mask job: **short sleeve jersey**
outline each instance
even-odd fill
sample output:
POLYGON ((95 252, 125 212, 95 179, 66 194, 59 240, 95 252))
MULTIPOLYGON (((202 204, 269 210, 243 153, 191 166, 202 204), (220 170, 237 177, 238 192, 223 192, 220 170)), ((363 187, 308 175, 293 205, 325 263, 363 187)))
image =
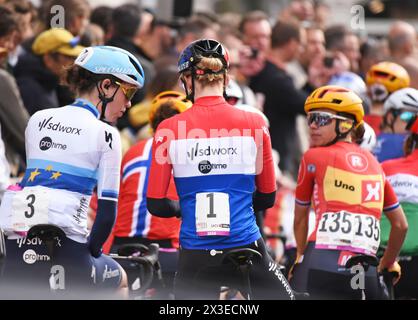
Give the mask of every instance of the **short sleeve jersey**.
MULTIPOLYGON (((25 133, 26 139, 27 168, 21 183, 23 191, 29 188, 35 193, 43 192, 47 194, 47 223, 56 224, 64 230, 69 238, 79 242, 87 242, 87 212, 93 189, 97 186, 98 199, 118 201, 120 177, 121 149, 119 132, 113 127, 99 120, 99 113, 95 106, 86 100, 78 99, 71 105, 38 111, 30 119, 25 133)), ((12 198, 19 192, 9 192, 7 203, 2 208, 0 215, 0 226, 9 231, 13 231, 13 217, 10 209, 12 198)), ((33 204, 36 213, 36 199, 33 204)))
POLYGON ((252 196, 256 188, 262 193, 273 193, 276 187, 269 132, 262 117, 257 114, 240 110, 228 104, 219 96, 198 98, 192 107, 184 112, 164 121, 160 124, 154 137, 152 162, 147 197, 160 199, 165 197, 172 171, 180 201, 182 220, 180 235, 180 245, 186 249, 219 249, 244 245, 254 242, 261 236, 255 220, 252 204, 252 196))
MULTIPOLYGON (((397 198, 380 165, 371 153, 352 143, 338 142, 336 144, 326 147, 311 148, 304 155, 300 164, 298 180, 296 191, 296 203, 305 206, 313 205, 316 215, 316 222, 315 231, 309 236, 309 241, 315 241, 319 223, 324 213, 346 211, 352 213, 372 216, 379 222, 382 210, 389 211, 399 206, 397 198)), ((346 229, 340 221, 335 221, 334 228, 338 225, 346 229)))

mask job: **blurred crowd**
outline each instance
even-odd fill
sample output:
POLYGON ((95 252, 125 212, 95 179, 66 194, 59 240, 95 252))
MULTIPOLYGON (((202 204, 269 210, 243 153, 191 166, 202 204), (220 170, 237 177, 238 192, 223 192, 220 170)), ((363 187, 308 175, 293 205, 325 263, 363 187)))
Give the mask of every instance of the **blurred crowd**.
POLYGON ((273 148, 278 152, 280 182, 291 186, 296 176, 301 156, 308 146, 304 112, 304 103, 308 95, 317 87, 328 84, 339 84, 355 91, 363 100, 366 113, 382 115, 382 108, 375 108, 366 84, 366 76, 371 67, 380 61, 393 61, 404 67, 410 78, 410 86, 418 89, 418 72, 416 44, 417 35, 413 26, 403 21, 394 22, 386 36, 377 38, 361 36, 343 25, 328 25, 332 11, 324 2, 316 0, 294 0, 280 12, 251 11, 244 14, 231 13, 196 12, 187 19, 171 21, 161 20, 153 10, 133 4, 125 4, 115 8, 104 6, 92 8, 86 0, 46 0, 37 8, 28 0, 0 0, 0 115, 1 133, 0 150, 1 162, 1 189, 9 184, 8 178, 18 177, 25 169, 25 149, 24 132, 29 116, 41 109, 63 106, 72 102, 75 97, 66 85, 63 76, 66 69, 85 46, 106 44, 126 49, 137 57, 144 68, 147 87, 137 93, 128 112, 115 124, 121 132, 124 152, 137 141, 150 137, 148 115, 152 99, 162 91, 171 90, 182 91, 178 81, 177 62, 179 54, 190 42, 202 38, 212 38, 221 41, 229 51, 231 64, 229 72, 233 79, 227 90, 229 103, 237 105, 249 105, 262 111, 269 120, 273 148), (51 22, 57 22, 56 11, 50 9, 55 5, 61 5, 65 10, 64 28, 51 28, 51 22))

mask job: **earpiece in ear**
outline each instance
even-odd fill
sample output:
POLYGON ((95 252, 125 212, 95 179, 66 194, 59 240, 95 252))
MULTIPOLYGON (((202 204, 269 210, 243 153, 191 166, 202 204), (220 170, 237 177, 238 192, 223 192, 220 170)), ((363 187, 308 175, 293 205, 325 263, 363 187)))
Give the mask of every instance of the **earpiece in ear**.
POLYGON ((339 126, 340 132, 344 133, 348 131, 353 127, 353 123, 349 121, 340 121, 340 125, 339 126))

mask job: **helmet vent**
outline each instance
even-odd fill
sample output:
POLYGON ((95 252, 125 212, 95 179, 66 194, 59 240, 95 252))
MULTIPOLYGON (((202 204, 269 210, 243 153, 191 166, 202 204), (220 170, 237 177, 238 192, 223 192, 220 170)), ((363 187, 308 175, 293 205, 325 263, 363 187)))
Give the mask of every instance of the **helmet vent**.
POLYGON ((330 102, 335 104, 339 104, 343 101, 340 99, 334 99, 330 102))

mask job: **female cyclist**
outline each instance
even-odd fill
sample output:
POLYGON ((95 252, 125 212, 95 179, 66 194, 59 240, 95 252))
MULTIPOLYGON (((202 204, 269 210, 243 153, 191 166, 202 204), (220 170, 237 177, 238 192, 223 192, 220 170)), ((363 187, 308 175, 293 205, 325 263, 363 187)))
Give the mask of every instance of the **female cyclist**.
MULTIPOLYGON (((370 152, 351 142, 353 130, 356 136, 362 136, 364 129, 362 124, 364 114, 361 99, 354 93, 344 88, 336 86, 326 86, 316 89, 307 99, 305 105, 310 133, 311 147, 303 156, 300 167, 296 191, 294 229, 297 246, 297 257, 291 281, 296 290, 308 292, 313 299, 359 299, 362 295, 360 288, 352 285, 353 274, 344 266, 347 260, 358 253, 375 256, 380 240, 380 220, 382 211, 386 214, 391 224, 390 238, 386 251, 379 264, 378 271, 397 267, 396 259, 406 234, 407 224, 403 211, 392 188, 387 180, 380 165, 370 152), (316 224, 314 232, 308 237, 308 218, 312 202, 316 215, 316 224)), ((377 299, 380 293, 376 267, 370 267, 365 275, 366 297, 377 299)))
POLYGON ((9 190, 1 204, 0 219, 0 227, 4 230, 6 237, 7 258, 4 277, 12 282, 13 286, 35 282, 40 286, 50 284, 50 264, 46 249, 39 239, 27 239, 26 234, 30 227, 39 224, 53 224, 61 228, 65 233, 66 237, 57 240, 53 263, 64 267, 65 275, 65 289, 93 286, 108 287, 114 288, 126 284, 126 280, 121 283, 123 271, 117 263, 105 255, 101 255, 101 247, 111 231, 116 214, 118 196, 121 154, 119 132, 108 124, 116 121, 130 106, 130 100, 135 92, 144 85, 144 75, 141 65, 135 57, 126 51, 118 48, 105 46, 87 48, 82 51, 68 71, 66 78, 68 83, 77 94, 79 98, 71 105, 39 111, 30 118, 26 131, 27 168, 25 175, 19 185, 22 190, 9 190), (96 185, 98 196, 98 213, 90 234, 87 229, 87 210, 91 195, 96 185))
POLYGON ((225 256, 233 249, 250 248, 260 253, 262 258, 254 259, 249 278, 252 285, 253 299, 293 299, 294 294, 278 267, 266 252, 266 247, 256 223, 254 212, 274 206, 276 186, 269 133, 262 116, 241 110, 228 104, 224 98, 228 77, 228 55, 222 44, 214 40, 198 40, 186 47, 180 57, 178 65, 181 79, 187 95, 194 103, 192 107, 184 112, 162 122, 156 132, 152 149, 153 154, 147 196, 147 208, 154 216, 167 217, 181 214, 182 222, 180 233, 180 257, 175 282, 175 299, 219 299, 220 286, 237 287, 243 279, 235 266, 226 262, 225 256), (167 199, 166 193, 173 174, 180 203, 167 199))

